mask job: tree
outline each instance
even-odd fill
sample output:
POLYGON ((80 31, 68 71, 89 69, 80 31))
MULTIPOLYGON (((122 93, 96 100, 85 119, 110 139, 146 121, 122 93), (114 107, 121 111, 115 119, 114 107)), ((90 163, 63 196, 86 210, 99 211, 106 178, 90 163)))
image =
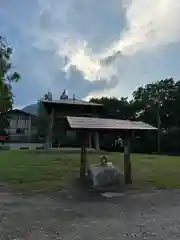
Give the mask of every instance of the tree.
POLYGON ((20 74, 17 72, 12 72, 12 67, 11 58, 13 51, 4 38, 0 36, 0 112, 1 116, 0 121, 0 131, 2 132, 8 126, 7 113, 11 108, 12 110, 13 102, 12 83, 17 82, 20 78, 20 74))
POLYGON ((103 104, 105 112, 105 116, 110 118, 123 119, 131 119, 134 117, 134 113, 132 107, 131 102, 129 102, 127 97, 122 97, 119 99, 113 97, 111 98, 103 97, 99 99, 92 98, 90 101, 91 102, 102 104, 103 104))
POLYGON ((151 133, 147 133, 140 144, 145 147, 146 151, 148 149, 153 151, 157 151, 157 147, 164 152, 173 151, 176 149, 174 147, 175 145, 177 150, 179 145, 180 148, 180 141, 176 141, 179 137, 180 127, 179 129, 180 117, 178 108, 178 104, 180 104, 180 89, 179 87, 180 85, 177 81, 176 83, 172 77, 167 79, 161 80, 138 88, 133 94, 133 99, 134 109, 136 109, 136 119, 142 121, 146 122, 155 126, 159 128, 158 135, 160 137, 157 137, 157 134, 151 133), (173 130, 176 129, 176 131, 173 130))
POLYGON ((52 94, 49 90, 48 92, 44 94, 43 98, 40 100, 45 100, 52 101, 53 99, 52 94))
POLYGON ((152 124, 157 125, 157 119, 158 103, 160 106, 159 112, 162 125, 165 129, 169 125, 173 124, 174 119, 173 112, 173 108, 175 101, 177 91, 177 87, 175 81, 171 78, 169 79, 162 80, 151 84, 148 84, 143 87, 139 87, 133 94, 133 103, 136 107, 139 112, 138 119, 143 120, 152 124))
MULTIPOLYGON (((105 113, 106 117, 111 118, 128 119, 132 120, 143 121, 153 125, 159 128, 159 135, 155 132, 139 132, 135 133, 135 137, 133 141, 133 150, 139 152, 156 152, 158 145, 158 136, 160 136, 161 150, 163 152, 180 152, 180 86, 180 81, 176 81, 172 78, 168 78, 137 88, 133 93, 133 99, 129 102, 127 98, 111 98, 91 99, 91 101, 103 104, 105 109, 105 113)), ((111 143, 114 141, 114 137, 108 139, 111 143)))
MULTIPOLYGON (((109 118, 122 119, 126 120, 127 119, 134 119, 134 114, 131 102, 130 101, 129 102, 127 97, 122 97, 119 99, 113 97, 111 98, 103 97, 99 99, 92 98, 94 99, 89 100, 92 102, 102 104, 104 107, 104 115, 103 117, 109 118)), ((118 140, 120 136, 120 134, 118 133, 112 133, 107 135, 103 134, 100 137, 100 144, 107 150, 115 150, 120 151, 121 145, 122 144, 116 144, 119 142, 118 140)))

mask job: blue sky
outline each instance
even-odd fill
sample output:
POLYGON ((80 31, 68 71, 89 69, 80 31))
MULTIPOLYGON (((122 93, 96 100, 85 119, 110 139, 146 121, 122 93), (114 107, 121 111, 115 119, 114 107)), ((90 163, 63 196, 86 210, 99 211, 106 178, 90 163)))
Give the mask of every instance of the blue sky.
POLYGON ((109 1, 99 0, 25 0, 0 0, 0 35, 5 36, 7 40, 14 50, 12 61, 14 70, 19 71, 21 75, 21 81, 12 88, 15 96, 15 105, 19 107, 36 102, 43 94, 49 90, 53 92, 54 99, 58 99, 63 90, 67 89, 70 97, 75 93, 77 98, 89 99, 90 97, 113 96, 117 97, 126 96, 131 97, 132 92, 140 85, 168 77, 173 77, 178 80, 180 76, 179 64, 180 60, 180 0, 113 0, 109 1), (113 56, 118 51, 122 52, 108 64, 103 64, 103 60, 109 56, 113 56))

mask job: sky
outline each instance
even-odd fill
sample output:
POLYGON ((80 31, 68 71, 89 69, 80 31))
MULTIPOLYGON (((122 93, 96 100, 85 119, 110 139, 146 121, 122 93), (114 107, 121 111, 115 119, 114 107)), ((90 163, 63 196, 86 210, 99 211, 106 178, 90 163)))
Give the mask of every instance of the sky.
POLYGON ((180 60, 180 0, 113 0, 109 1, 99 0, 16 0, 0 0, 0 35, 5 37, 14 50, 12 58, 13 68, 12 70, 17 71, 21 74, 21 80, 13 86, 13 91, 15 98, 15 106, 22 107, 35 102, 47 91, 52 91, 54 99, 59 99, 61 93, 66 89, 70 98, 75 94, 76 98, 89 100, 92 97, 111 96, 119 98, 127 95, 130 99, 133 91, 139 86, 169 77, 180 80, 180 70, 179 66, 180 60))

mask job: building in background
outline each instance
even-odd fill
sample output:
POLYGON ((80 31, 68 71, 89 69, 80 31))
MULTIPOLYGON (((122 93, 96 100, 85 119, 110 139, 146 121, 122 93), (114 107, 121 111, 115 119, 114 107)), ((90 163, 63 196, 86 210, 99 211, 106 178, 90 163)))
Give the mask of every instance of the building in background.
POLYGON ((32 134, 33 134, 33 130, 35 130, 32 126, 32 120, 34 116, 21 110, 15 109, 14 110, 10 110, 8 113, 9 126, 7 130, 6 128, 6 133, 7 131, 9 141, 16 142, 31 142, 32 134))
MULTIPOLYGON (((45 115, 49 121, 50 114, 53 110, 53 122, 51 140, 51 146, 56 145, 64 147, 69 146, 77 147, 81 145, 81 137, 79 133, 71 130, 67 130, 64 124, 64 119, 68 116, 94 117, 98 117, 102 116, 104 112, 104 108, 102 104, 99 104, 85 101, 76 99, 74 94, 73 98, 69 98, 67 93, 64 89, 64 91, 61 95, 59 100, 42 100, 41 102, 46 110, 47 116, 45 115)), ((37 123, 33 124, 32 121, 34 118, 38 119, 38 103, 32 104, 25 107, 21 110, 11 110, 10 125, 8 131, 10 140, 17 141, 23 141, 22 139, 26 139, 24 141, 32 141, 32 136, 36 135, 36 140, 39 142, 41 138, 37 132, 38 128, 37 123)), ((99 137, 98 133, 95 132, 91 134, 89 132, 89 137, 88 142, 89 148, 93 148, 100 149, 99 137)), ((47 141, 47 137, 46 133, 43 141, 47 141)), ((50 129, 49 128, 48 123, 46 130, 50 129)))
MULTIPOLYGON (((74 138, 74 142, 78 144, 80 147, 81 143, 78 143, 78 132, 76 132, 71 130, 67 130, 66 123, 65 119, 67 119, 67 116, 86 117, 99 117, 103 115, 104 111, 103 105, 95 103, 83 101, 81 100, 75 99, 74 95, 73 98, 67 98, 67 96, 64 92, 63 97, 63 99, 61 96, 60 100, 55 100, 49 101, 47 100, 41 101, 45 108, 47 113, 50 120, 50 124, 48 132, 49 132, 47 137, 48 141, 47 141, 49 146, 51 147, 52 146, 54 141, 58 142, 60 146, 68 146, 69 144, 70 139, 74 138)), ((89 148, 94 148, 98 150, 100 148, 99 139, 99 133, 94 131, 91 135, 89 132, 89 136, 88 143, 89 148)))

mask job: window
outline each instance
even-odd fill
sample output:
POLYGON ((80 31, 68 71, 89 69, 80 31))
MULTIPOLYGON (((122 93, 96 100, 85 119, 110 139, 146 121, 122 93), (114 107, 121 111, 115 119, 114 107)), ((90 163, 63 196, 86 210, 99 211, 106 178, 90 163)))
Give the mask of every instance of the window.
POLYGON ((19 128, 17 128, 16 131, 16 133, 23 134, 25 133, 25 129, 19 128))

